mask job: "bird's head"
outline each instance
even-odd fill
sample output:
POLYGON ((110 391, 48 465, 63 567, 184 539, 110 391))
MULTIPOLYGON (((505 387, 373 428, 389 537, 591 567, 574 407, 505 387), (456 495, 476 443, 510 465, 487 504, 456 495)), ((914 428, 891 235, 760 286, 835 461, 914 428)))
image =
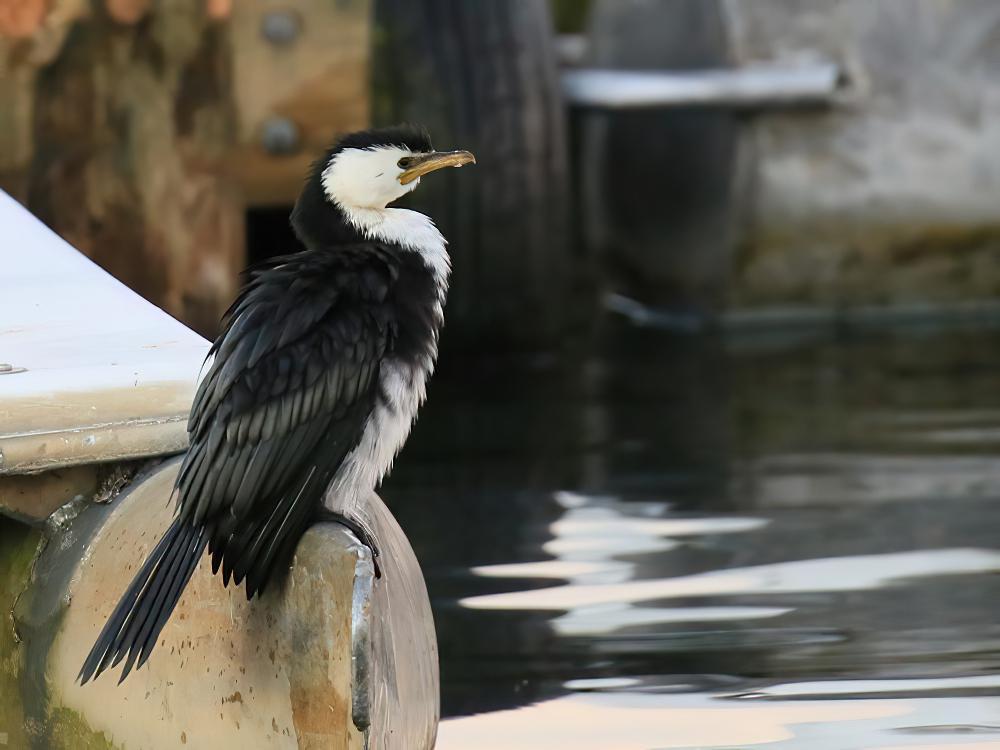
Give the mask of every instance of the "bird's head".
POLYGON ((434 151, 427 129, 411 124, 357 132, 344 136, 316 163, 293 212, 292 223, 301 238, 307 240, 324 231, 320 224, 330 225, 329 210, 349 216, 354 212, 381 209, 415 189, 424 175, 445 167, 458 167, 476 161, 469 151, 434 151))
POLYGON ((424 174, 446 167, 457 167, 475 161, 473 155, 466 151, 438 152, 434 150, 428 132, 423 128, 407 125, 364 131, 346 136, 330 151, 322 167, 322 184, 327 200, 346 208, 381 209, 416 188, 424 174))

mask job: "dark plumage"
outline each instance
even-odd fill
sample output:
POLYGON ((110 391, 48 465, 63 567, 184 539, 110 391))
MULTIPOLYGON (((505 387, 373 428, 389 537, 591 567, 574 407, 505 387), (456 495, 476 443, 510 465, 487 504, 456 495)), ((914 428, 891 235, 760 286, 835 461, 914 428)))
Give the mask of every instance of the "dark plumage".
POLYGON ((211 364, 196 393, 188 425, 190 445, 176 480, 177 516, 127 590, 99 636, 79 675, 83 683, 127 657, 121 680, 148 659, 160 633, 206 549, 211 554, 213 572, 221 571, 224 584, 245 582, 247 598, 262 593, 275 572, 286 567, 301 536, 316 517, 324 494, 350 452, 357 446, 376 407, 394 408, 379 379, 385 361, 427 369, 435 356, 443 287, 420 254, 395 243, 365 238, 324 195, 320 172, 338 150, 394 143, 413 151, 430 151, 427 132, 407 127, 352 135, 341 141, 315 168, 296 207, 292 221, 307 250, 272 259, 248 272, 244 287, 223 319, 222 331, 210 351, 211 364))
MULTIPOLYGON (((342 137, 328 153, 327 157, 331 156, 334 152, 348 148, 367 149, 389 145, 402 147, 416 153, 433 151, 432 142, 428 131, 423 126, 412 124, 403 124, 358 132, 342 137)), ((329 159, 320 160, 325 164, 329 159)))

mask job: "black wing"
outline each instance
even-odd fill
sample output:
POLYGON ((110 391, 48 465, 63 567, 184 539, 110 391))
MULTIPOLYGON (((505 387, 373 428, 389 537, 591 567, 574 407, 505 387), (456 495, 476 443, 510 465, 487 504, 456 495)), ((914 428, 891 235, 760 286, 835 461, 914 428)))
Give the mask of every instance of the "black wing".
POLYGON ((388 298, 395 272, 390 260, 371 246, 329 252, 311 251, 277 259, 255 272, 224 320, 224 329, 212 350, 214 361, 197 391, 189 422, 190 447, 177 478, 179 516, 194 526, 208 526, 214 571, 221 563, 225 583, 246 579, 248 598, 262 590, 274 566, 290 556, 342 460, 358 442, 377 398, 379 367, 394 335, 395 324, 388 298))

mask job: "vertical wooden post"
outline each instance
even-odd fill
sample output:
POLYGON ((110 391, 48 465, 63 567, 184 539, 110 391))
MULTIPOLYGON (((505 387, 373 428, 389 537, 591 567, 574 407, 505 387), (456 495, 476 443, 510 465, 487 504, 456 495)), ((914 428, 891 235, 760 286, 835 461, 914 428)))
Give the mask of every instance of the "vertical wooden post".
POLYGON ((438 148, 467 148, 477 154, 476 170, 453 170, 427 181, 412 195, 412 205, 432 216, 448 239, 453 259, 453 276, 444 346, 488 347, 494 351, 502 342, 519 347, 545 347, 560 339, 572 311, 571 292, 577 266, 570 249, 568 214, 570 192, 565 125, 547 2, 540 0, 477 3, 458 0, 376 0, 373 35, 373 122, 383 124, 409 120, 427 125, 438 148))

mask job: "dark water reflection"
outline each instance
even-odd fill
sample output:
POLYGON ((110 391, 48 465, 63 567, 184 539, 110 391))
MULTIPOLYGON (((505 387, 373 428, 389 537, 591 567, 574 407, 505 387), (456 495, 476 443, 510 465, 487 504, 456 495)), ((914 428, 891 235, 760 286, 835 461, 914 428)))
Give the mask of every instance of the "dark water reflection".
POLYGON ((526 362, 447 359, 431 388, 431 401, 384 493, 424 563, 435 608, 442 656, 443 708, 442 747, 718 747, 773 742, 780 747, 1000 747, 1000 647, 1000 331, 911 329, 840 337, 801 335, 680 337, 611 323, 592 344, 564 357, 526 362))

